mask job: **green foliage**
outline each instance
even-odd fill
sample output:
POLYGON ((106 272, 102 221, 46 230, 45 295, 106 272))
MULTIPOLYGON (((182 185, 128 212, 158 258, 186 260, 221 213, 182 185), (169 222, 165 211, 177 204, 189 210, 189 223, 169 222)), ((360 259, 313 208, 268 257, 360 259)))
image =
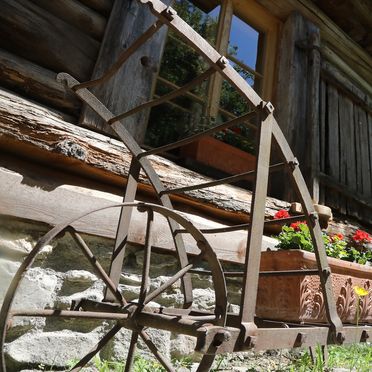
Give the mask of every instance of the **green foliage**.
MULTIPOLYGON (((361 264, 365 264, 368 262, 372 262, 372 251, 365 249, 363 250, 349 245, 343 238, 336 235, 328 235, 327 233, 323 232, 322 236, 326 251, 327 256, 340 259, 358 263, 361 264)), ((283 226, 282 231, 277 238, 279 241, 277 247, 283 249, 299 249, 311 252, 314 251, 311 235, 308 226, 304 223, 296 223, 289 226, 283 226)))
POLYGON ((348 346, 330 346, 328 353, 328 367, 325 367, 321 347, 318 345, 316 349, 315 362, 313 365, 312 363, 309 352, 306 351, 299 359, 295 360, 288 370, 291 372, 319 372, 330 371, 337 367, 338 368, 345 368, 348 370, 358 372, 368 372, 372 370, 372 348, 370 344, 355 344, 348 346))
MULTIPOLYGON (((174 99, 173 103, 189 111, 184 111, 173 105, 165 104, 156 107, 151 110, 148 129, 146 135, 145 142, 153 147, 161 146, 207 129, 215 125, 214 119, 203 116, 204 106, 186 97, 182 96, 174 99)), ((182 41, 174 32, 170 31, 163 56, 159 75, 176 85, 181 86, 193 79, 207 69, 208 65, 200 55, 182 41)), ((197 7, 187 0, 177 0, 174 5, 177 12, 189 25, 213 45, 217 31, 217 18, 206 15, 197 7)), ((254 136, 251 131, 242 124, 232 130, 226 130, 215 135, 217 139, 248 152, 254 153, 254 136)), ((246 102, 231 85, 224 81, 222 86, 220 104, 222 108, 237 116, 249 111, 246 102)), ((191 92, 205 99, 207 95, 208 83, 204 82, 191 92)), ((167 93, 171 90, 163 82, 158 82, 155 93, 160 96, 167 93)), ((234 66, 246 81, 253 81, 253 75, 238 66, 234 66)), ((237 55, 237 47, 231 47, 229 52, 233 55, 237 55)), ((219 117, 223 121, 228 119, 224 117, 219 117)))

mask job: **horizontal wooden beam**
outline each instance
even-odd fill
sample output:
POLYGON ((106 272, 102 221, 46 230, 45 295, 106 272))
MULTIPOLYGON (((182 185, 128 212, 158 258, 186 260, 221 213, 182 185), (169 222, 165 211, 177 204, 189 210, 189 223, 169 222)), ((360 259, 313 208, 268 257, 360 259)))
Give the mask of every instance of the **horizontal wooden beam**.
POLYGON ((106 22, 106 18, 77 0, 60 0, 56 1, 44 0, 30 0, 40 7, 46 10, 52 14, 97 40, 101 40, 105 30, 106 22))
POLYGON ((81 107, 81 103, 76 96, 66 90, 61 83, 56 82, 56 73, 15 55, 4 50, 0 49, 0 84, 9 88, 35 100, 51 107, 77 116, 81 107))
POLYGON ((115 0, 79 0, 80 2, 84 4, 90 8, 95 10, 107 16, 109 15, 113 5, 114 1, 115 0))
MULTIPOLYGON (((41 222, 51 225, 55 225, 83 214, 94 209, 120 203, 123 198, 116 194, 121 191, 116 188, 115 193, 99 191, 97 183, 87 182, 76 176, 69 176, 62 172, 46 169, 26 162, 14 161, 7 157, 2 157, 0 164, 0 215, 4 215, 41 222)), ((243 263, 245 252, 247 232, 241 231, 235 231, 226 233, 208 234, 207 238, 220 259, 228 262, 243 263)), ((111 208, 98 213, 89 215, 73 224, 78 231, 98 236, 114 239, 119 217, 120 208, 111 208)), ((155 215, 153 235, 154 239, 153 244, 157 249, 167 251, 174 251, 174 242, 166 220, 162 216, 155 215)), ((144 245, 144 240, 147 215, 134 210, 129 236, 130 243, 144 245)), ((225 227, 226 226, 192 214, 183 215, 201 229, 225 227)), ((189 254, 198 254, 195 242, 188 234, 184 234, 185 244, 189 254)), ((265 236, 262 249, 275 249, 276 240, 265 236)))
POLYGON ((68 72, 80 80, 89 79, 98 53, 99 46, 99 42, 33 3, 26 0, 1 0, 0 23, 0 47, 32 61, 40 65, 56 72, 68 72))
MULTIPOLYGON (((120 186, 124 184, 129 170, 131 155, 121 142, 64 121, 57 114, 35 104, 12 93, 0 89, 0 148, 5 151, 37 161, 110 184, 120 186)), ((173 196, 174 200, 221 219, 243 222, 249 219, 252 191, 229 185, 221 185, 209 189, 192 191, 182 196, 173 196)), ((150 156, 150 161, 166 188, 182 187, 211 181, 211 179, 192 171, 179 166, 168 160, 158 156, 150 156)), ((266 203, 266 217, 272 217, 278 209, 289 207, 289 203, 274 198, 268 197, 266 203)), ((140 187, 144 192, 154 193, 147 179, 141 176, 140 181, 140 187)))

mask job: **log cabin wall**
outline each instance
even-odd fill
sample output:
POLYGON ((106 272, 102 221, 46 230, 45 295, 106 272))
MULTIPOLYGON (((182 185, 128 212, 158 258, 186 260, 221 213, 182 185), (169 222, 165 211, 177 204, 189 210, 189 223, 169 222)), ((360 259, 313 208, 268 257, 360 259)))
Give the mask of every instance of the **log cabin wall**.
POLYGON ((0 0, 0 85, 59 111, 65 114, 73 116, 72 120, 77 120, 81 106, 80 102, 72 94, 66 93, 63 87, 55 81, 56 74, 62 71, 68 72, 80 80, 89 79, 93 70, 104 34, 108 18, 113 4, 113 0, 60 0, 56 1, 42 0, 0 0))
POLYGON ((320 85, 319 124, 320 160, 319 169, 320 193, 320 202, 338 210, 342 213, 353 216, 370 223, 372 222, 372 103, 371 96, 360 88, 347 76, 325 59, 322 64, 320 85))

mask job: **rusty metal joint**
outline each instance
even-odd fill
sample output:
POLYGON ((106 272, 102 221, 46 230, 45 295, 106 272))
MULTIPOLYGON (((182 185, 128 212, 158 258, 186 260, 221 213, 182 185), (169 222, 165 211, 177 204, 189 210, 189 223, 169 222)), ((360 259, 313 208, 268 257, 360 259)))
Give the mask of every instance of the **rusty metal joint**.
POLYGON ((261 101, 260 106, 261 109, 263 113, 267 116, 273 113, 275 109, 273 105, 270 101, 266 102, 267 101, 261 101))
POLYGON ((336 335, 336 343, 339 344, 343 344, 345 340, 346 339, 345 334, 344 332, 337 332, 336 335))
POLYGON ((330 276, 331 275, 331 271, 329 267, 327 267, 323 269, 322 272, 322 273, 326 278, 330 276))
POLYGON ((295 156, 292 160, 288 161, 288 164, 291 170, 293 171, 297 168, 299 167, 299 162, 297 158, 295 156))
POLYGON ((173 8, 170 6, 169 6, 161 13, 168 21, 172 21, 175 17, 177 15, 177 11, 173 8))
POLYGON ((310 213, 309 216, 310 219, 312 223, 315 223, 318 219, 319 221, 319 216, 317 212, 315 211, 314 211, 310 213))
POLYGON ((229 65, 229 61, 228 60, 225 56, 221 56, 216 62, 216 64, 220 69, 224 69, 229 65))

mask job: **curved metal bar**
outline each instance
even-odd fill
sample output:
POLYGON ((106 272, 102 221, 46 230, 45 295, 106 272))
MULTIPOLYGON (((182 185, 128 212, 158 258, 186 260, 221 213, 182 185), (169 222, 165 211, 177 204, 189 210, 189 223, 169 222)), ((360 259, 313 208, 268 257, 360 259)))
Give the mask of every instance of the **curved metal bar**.
MULTIPOLYGON (((88 89, 82 89, 75 92, 78 96, 94 110, 106 123, 115 116, 108 109, 105 105, 103 105, 88 89)), ((134 157, 138 157, 143 151, 131 135, 121 123, 119 120, 113 123, 111 127, 120 138, 134 157)), ((167 220, 172 233, 175 245, 179 262, 181 267, 184 267, 188 262, 183 240, 180 234, 175 234, 175 231, 180 227, 173 220, 167 220)), ((138 160, 143 170, 147 176, 158 196, 165 189, 159 177, 153 168, 149 160, 144 158, 138 160)), ((193 299, 191 277, 187 274, 182 279, 185 307, 191 306, 193 299)), ((57 74, 57 81, 65 84, 70 88, 79 83, 78 81, 68 74, 64 73, 57 74)), ((173 209, 172 203, 168 195, 161 195, 159 198, 163 206, 173 209)), ((115 278, 114 283, 118 282, 119 278, 115 278)))
MULTIPOLYGON (((4 348, 7 323, 9 318, 11 306, 18 288, 23 277, 34 261, 41 249, 59 234, 65 230, 76 221, 93 213, 105 210, 111 208, 128 208, 133 207, 149 209, 173 220, 184 228, 189 230, 191 234, 199 246, 202 245, 206 260, 209 264, 214 274, 212 278, 216 294, 216 311, 217 319, 216 324, 221 325, 225 325, 227 313, 227 298, 226 285, 221 266, 214 251, 200 231, 190 221, 173 210, 159 205, 136 202, 137 203, 126 203, 114 204, 97 209, 92 210, 72 219, 69 221, 57 225, 41 238, 36 245, 22 263, 20 267, 17 271, 6 293, 0 313, 0 367, 2 371, 6 371, 4 352, 4 348)), ((57 316, 63 313, 73 313, 79 315, 77 311, 73 312, 48 310, 43 310, 43 316, 57 316)), ((124 316, 128 316, 125 314, 117 314, 117 317, 124 316)), ((108 318, 108 313, 102 313, 108 318)), ((80 317, 84 317, 83 311, 80 317)))

